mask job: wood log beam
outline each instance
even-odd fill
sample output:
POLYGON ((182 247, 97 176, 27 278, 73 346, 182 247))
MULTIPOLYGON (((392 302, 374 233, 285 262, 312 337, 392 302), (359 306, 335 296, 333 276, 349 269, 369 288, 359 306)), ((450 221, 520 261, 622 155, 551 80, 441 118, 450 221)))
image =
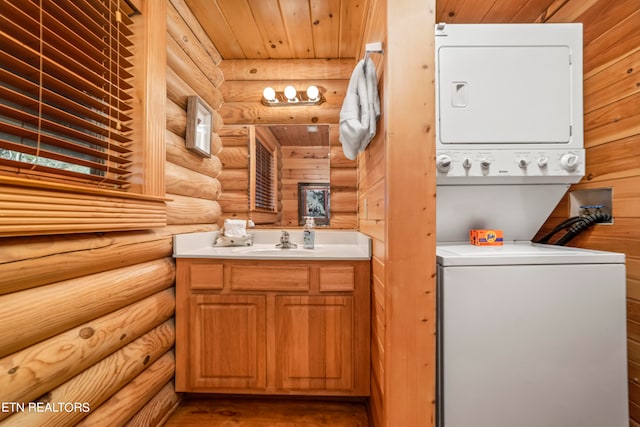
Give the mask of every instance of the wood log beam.
POLYGON ((348 80, 351 76, 356 63, 354 59, 249 59, 245 60, 223 60, 219 66, 226 81, 239 80, 273 80, 280 81, 297 80, 320 80, 327 79, 348 80))
POLYGON ((217 225, 197 225, 171 226, 160 229, 134 232, 123 232, 80 234, 60 236, 46 236, 11 238, 4 238, 0 247, 0 289, 0 294, 6 294, 123 267, 130 266, 166 257, 170 257, 172 253, 172 235, 177 234, 216 230, 217 225))
POLYGON ((173 289, 167 289, 100 318, 88 322, 27 348, 0 359, 0 402, 8 402, 31 401, 63 383, 144 334, 173 316, 175 309, 175 298, 173 289))
POLYGON ((178 406, 180 400, 175 391, 175 387, 173 382, 169 382, 124 425, 126 427, 137 427, 160 426, 164 425, 165 423, 178 406))
POLYGON ((337 99, 341 100, 345 97, 349 80, 340 80, 319 79, 315 80, 288 80, 284 81, 270 80, 263 80, 227 81, 219 88, 225 102, 243 102, 260 101, 264 88, 268 86, 273 88, 277 91, 283 91, 286 85, 291 84, 299 91, 306 91, 307 87, 312 84, 318 87, 321 93, 327 99, 337 99))
POLYGON ((167 203, 167 224, 216 224, 221 214, 221 209, 218 201, 200 199, 167 193, 166 197, 172 200, 167 203))
POLYGON ((215 65, 219 65, 222 60, 222 58, 219 52, 214 45, 210 38, 202 27, 199 21, 190 8, 184 0, 169 0, 171 5, 173 6, 180 16, 185 22, 187 27, 192 31, 194 35, 200 42, 207 53, 211 58, 215 65))
POLYGON ((223 104, 219 111, 223 122, 227 124, 315 124, 338 123, 342 100, 331 102, 326 102, 317 106, 297 107, 269 107, 264 105, 258 100, 254 102, 231 102, 223 104))
MULTIPOLYGON (((65 402, 87 402, 90 408, 96 408, 124 386, 136 377, 168 351, 175 343, 175 327, 173 321, 169 320, 133 342, 92 366, 50 392, 41 400, 53 404, 65 402)), ((3 427, 14 427, 56 425, 75 425, 88 414, 79 410, 54 412, 48 411, 27 411, 16 413, 3 421, 3 427)))
POLYGON ((222 147, 222 140, 215 134, 213 134, 212 145, 212 156, 208 158, 199 156, 186 149, 184 138, 182 138, 170 131, 166 131, 166 139, 167 161, 199 173, 213 178, 217 178, 221 171, 222 167, 220 160, 217 156, 222 147))
POLYGON ((80 427, 108 427, 116 425, 122 425, 135 415, 141 408, 173 378, 175 370, 175 359, 173 351, 169 351, 102 404, 75 426, 80 427))
POLYGON ((0 356, 7 355, 108 313, 112 312, 169 287, 175 282, 175 268, 171 259, 164 258, 158 260, 94 274, 49 285, 1 296, 0 301, 0 338, 0 356))
POLYGON ((217 88, 223 83, 224 77, 221 71, 213 62, 209 62, 205 74, 191 56, 187 53, 173 37, 167 37, 167 67, 170 68, 197 92, 199 88, 206 87, 210 85, 217 88))
POLYGON ((199 173, 175 164, 167 162, 165 170, 166 172, 166 191, 173 194, 210 200, 216 200, 221 192, 221 184, 217 179, 199 173))

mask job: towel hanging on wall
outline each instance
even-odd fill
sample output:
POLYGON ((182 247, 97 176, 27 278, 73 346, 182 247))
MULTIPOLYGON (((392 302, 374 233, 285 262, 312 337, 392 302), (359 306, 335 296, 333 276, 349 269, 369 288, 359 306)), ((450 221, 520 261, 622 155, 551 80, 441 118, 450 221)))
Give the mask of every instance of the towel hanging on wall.
POLYGON ((340 114, 340 138, 345 156, 350 160, 354 160, 359 152, 363 151, 376 134, 376 123, 380 115, 380 103, 377 85, 377 77, 374 62, 366 55, 364 59, 359 61, 352 74, 340 114))

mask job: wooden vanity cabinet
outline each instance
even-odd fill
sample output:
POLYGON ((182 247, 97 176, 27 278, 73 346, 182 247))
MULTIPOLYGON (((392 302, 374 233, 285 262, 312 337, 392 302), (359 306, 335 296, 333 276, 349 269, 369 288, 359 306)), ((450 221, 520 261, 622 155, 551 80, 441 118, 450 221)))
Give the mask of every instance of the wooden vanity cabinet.
POLYGON ((370 358, 370 261, 268 261, 204 259, 179 259, 177 261, 176 312, 176 391, 257 394, 283 394, 369 396, 370 358))

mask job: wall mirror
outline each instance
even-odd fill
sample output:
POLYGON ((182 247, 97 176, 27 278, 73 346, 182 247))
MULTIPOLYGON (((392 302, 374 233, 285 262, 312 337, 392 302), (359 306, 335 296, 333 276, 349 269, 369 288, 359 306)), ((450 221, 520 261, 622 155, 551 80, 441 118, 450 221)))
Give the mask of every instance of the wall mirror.
MULTIPOLYGON (((329 204, 330 158, 329 125, 256 125, 256 141, 272 135, 278 146, 277 179, 277 206, 281 209, 278 213, 278 221, 272 225, 280 227, 297 227, 303 225, 300 221, 306 214, 300 211, 301 206, 307 206, 309 200, 305 199, 309 192, 300 190, 301 184, 318 186, 326 189, 324 203, 328 208, 329 204)), ((328 210, 318 224, 329 226, 330 220, 328 210)))

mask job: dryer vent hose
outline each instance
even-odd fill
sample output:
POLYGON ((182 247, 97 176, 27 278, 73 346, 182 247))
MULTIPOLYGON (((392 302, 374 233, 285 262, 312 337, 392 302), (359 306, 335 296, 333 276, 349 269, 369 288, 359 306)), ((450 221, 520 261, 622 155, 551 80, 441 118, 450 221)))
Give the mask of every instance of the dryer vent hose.
POLYGON ((578 216, 569 218, 557 226, 550 232, 536 242, 539 243, 549 243, 549 240, 557 233, 564 229, 568 228, 564 235, 552 244, 564 246, 575 237, 582 232, 597 223, 606 223, 611 221, 611 217, 608 213, 600 213, 578 216))

